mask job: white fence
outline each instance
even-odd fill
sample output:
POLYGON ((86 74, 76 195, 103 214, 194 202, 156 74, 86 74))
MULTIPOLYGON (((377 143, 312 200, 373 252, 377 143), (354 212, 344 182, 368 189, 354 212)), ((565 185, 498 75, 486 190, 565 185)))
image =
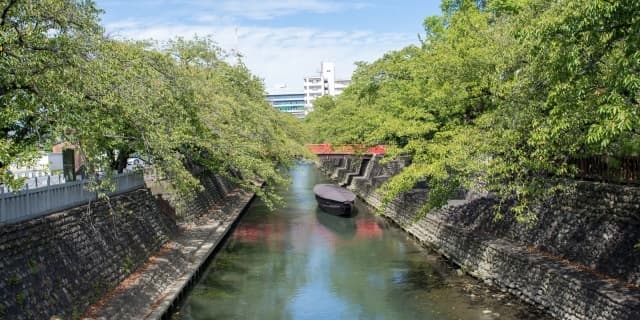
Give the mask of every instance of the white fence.
MULTIPOLYGON (((60 174, 58 175, 52 175, 54 176, 49 175, 30 178, 26 179, 24 185, 20 190, 33 189, 39 188, 52 185, 66 183, 64 175, 60 174)), ((4 187, 0 187, 0 193, 8 192, 8 190, 5 190, 4 187)))
MULTIPOLYGON (((58 211, 84 204, 97 199, 97 193, 88 191, 86 187, 89 182, 87 179, 83 181, 78 181, 46 186, 33 189, 29 188, 13 193, 4 193, 0 194, 0 224, 15 223, 46 215, 58 211)), ((138 188, 144 185, 143 173, 139 171, 121 174, 115 177, 114 182, 116 187, 114 192, 108 193, 111 195, 127 192, 138 188)))

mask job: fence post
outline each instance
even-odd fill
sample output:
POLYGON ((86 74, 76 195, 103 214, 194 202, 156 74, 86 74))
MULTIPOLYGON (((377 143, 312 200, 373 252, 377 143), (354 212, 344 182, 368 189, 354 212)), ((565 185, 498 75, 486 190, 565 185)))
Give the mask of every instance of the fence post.
POLYGON ((46 208, 51 208, 51 193, 52 193, 50 188, 51 186, 51 176, 47 176, 47 191, 46 204, 46 208))
POLYGON ((1 195, 0 196, 0 224, 4 223, 5 221, 5 216, 7 215, 5 205, 5 197, 1 195))
POLYGON ((30 192, 29 186, 27 183, 26 187, 26 191, 27 207, 26 214, 29 218, 31 215, 31 209, 30 192))

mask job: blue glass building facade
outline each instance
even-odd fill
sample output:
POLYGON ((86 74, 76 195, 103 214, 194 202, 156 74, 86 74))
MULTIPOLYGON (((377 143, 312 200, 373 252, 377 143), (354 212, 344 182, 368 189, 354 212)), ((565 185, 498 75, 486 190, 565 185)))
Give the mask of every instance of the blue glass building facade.
POLYGON ((304 93, 274 93, 272 94, 267 94, 266 99, 273 107, 281 111, 290 113, 300 119, 304 119, 305 115, 305 97, 304 93))

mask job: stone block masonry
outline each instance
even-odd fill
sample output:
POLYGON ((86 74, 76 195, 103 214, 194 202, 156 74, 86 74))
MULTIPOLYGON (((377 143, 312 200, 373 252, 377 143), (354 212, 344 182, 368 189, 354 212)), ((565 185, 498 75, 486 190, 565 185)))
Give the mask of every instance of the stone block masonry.
POLYGON ((633 248, 640 240, 640 188, 612 185, 590 182, 579 182, 570 190, 556 195, 537 209, 537 220, 530 224, 518 223, 508 211, 510 207, 508 203, 502 205, 503 219, 496 221, 493 214, 498 203, 497 199, 484 197, 475 200, 445 214, 440 215, 444 222, 461 227, 474 232, 507 239, 511 241, 528 245, 536 249, 587 267, 592 270, 640 288, 640 250, 633 248))
POLYGON ((226 179, 214 174, 201 174, 197 177, 204 188, 204 192, 197 192, 185 197, 180 198, 167 187, 165 185, 167 182, 162 181, 158 182, 153 182, 150 187, 153 193, 159 195, 162 199, 166 200, 172 208, 172 213, 181 221, 186 222, 191 221, 208 212, 212 206, 224 206, 226 203, 225 198, 226 194, 238 187, 226 179))
MULTIPOLYGON (((471 274, 538 307, 558 319, 640 319, 640 295, 639 282, 640 252, 632 246, 640 241, 637 204, 640 203, 640 188, 585 182, 580 182, 571 190, 560 194, 538 208, 538 221, 529 225, 518 224, 507 214, 503 220, 494 220, 497 200, 488 196, 476 196, 466 201, 456 201, 449 206, 429 213, 423 218, 417 219, 417 211, 427 201, 428 189, 413 189, 394 200, 382 213, 424 244, 437 250, 471 274)), ((374 190, 391 176, 398 173, 408 162, 404 160, 380 164, 378 159, 372 159, 362 176, 354 178, 349 187, 373 207, 381 208, 380 195, 374 190)), ((321 163, 321 169, 331 175, 335 170, 331 163, 321 163)))

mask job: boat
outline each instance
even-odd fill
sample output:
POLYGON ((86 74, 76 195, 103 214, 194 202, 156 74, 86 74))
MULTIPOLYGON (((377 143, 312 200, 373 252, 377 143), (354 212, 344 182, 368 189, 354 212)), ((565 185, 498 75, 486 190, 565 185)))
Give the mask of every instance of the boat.
POLYGON ((318 184, 314 186, 313 191, 319 207, 325 212, 341 216, 347 216, 351 215, 354 209, 355 194, 349 190, 333 184, 318 184))

